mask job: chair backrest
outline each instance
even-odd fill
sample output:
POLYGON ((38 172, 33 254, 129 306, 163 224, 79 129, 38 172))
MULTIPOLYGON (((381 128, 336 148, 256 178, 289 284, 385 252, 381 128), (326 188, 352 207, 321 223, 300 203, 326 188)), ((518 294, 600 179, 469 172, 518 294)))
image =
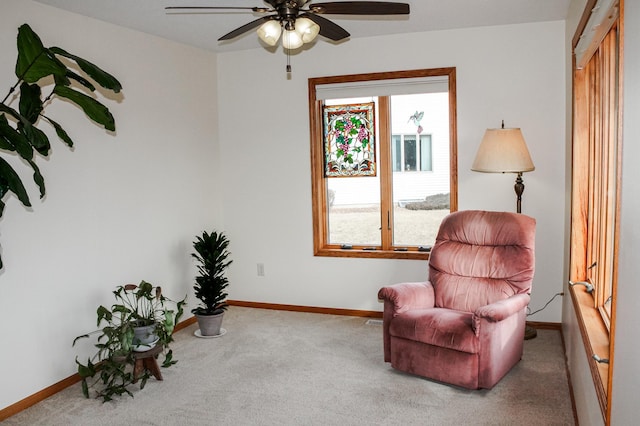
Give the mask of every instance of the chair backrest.
POLYGON ((535 261, 535 220, 527 215, 505 212, 473 211, 460 211, 448 215, 441 223, 434 247, 432 248, 429 263, 429 279, 434 286, 436 306, 444 308, 473 312, 479 307, 502 300, 519 293, 529 293, 534 275, 535 261))

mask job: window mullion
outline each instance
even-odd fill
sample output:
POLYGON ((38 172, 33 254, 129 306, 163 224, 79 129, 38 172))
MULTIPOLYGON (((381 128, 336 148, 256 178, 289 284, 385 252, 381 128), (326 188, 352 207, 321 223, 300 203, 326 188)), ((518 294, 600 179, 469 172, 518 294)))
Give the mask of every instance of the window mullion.
POLYGON ((378 117, 379 121, 378 126, 378 133, 379 155, 378 164, 380 176, 380 182, 381 242, 383 250, 391 250, 393 245, 393 204, 392 181, 391 136, 391 121, 390 98, 387 96, 382 96, 378 98, 378 117))

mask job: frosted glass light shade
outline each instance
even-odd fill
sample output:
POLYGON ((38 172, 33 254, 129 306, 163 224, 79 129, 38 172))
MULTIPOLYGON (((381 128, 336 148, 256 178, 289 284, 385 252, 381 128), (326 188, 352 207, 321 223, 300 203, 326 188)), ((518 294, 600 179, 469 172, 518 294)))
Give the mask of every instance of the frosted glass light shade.
POLYGON ((303 43, 308 43, 314 40, 318 34, 320 29, 319 25, 310 19, 306 18, 300 18, 295 21, 295 31, 301 36, 303 43))
POLYGON ((279 22, 275 20, 271 20, 266 22, 259 27, 257 31, 258 37, 265 43, 270 46, 275 46, 279 39, 281 34, 282 30, 281 26, 279 22))
POLYGON ((481 172, 513 172, 515 173, 533 171, 535 167, 532 161, 522 133, 519 128, 503 128, 499 129, 487 129, 476 154, 471 170, 481 172))
POLYGON ((285 30, 283 36, 282 44, 285 49, 296 49, 302 46, 303 42, 302 38, 299 33, 296 32, 296 30, 285 30))

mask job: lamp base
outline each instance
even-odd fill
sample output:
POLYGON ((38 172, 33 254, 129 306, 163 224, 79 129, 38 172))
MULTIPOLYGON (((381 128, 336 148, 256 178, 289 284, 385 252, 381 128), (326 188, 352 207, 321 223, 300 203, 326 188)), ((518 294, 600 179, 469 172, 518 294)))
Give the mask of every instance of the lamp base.
POLYGON ((527 324, 526 326, 525 324, 525 329, 524 340, 529 340, 535 338, 537 335, 537 330, 531 326, 527 324))
POLYGON ((517 197, 517 213, 521 213, 522 195, 524 191, 525 186, 524 185, 522 177, 522 172, 517 172, 516 182, 514 186, 514 187, 517 197))

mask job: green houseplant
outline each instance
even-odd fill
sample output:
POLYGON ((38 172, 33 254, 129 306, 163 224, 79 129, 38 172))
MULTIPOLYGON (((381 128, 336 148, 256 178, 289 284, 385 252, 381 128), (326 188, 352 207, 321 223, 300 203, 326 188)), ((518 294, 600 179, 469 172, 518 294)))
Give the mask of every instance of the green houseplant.
MULTIPOLYGON (((137 381, 133 372, 135 361, 135 352, 150 350, 160 345, 165 358, 162 367, 168 367, 176 363, 169 345, 173 340, 172 334, 175 326, 182 315, 185 299, 176 302, 163 295, 161 287, 155 287, 144 280, 139 285, 131 284, 117 287, 113 292, 116 301, 110 308, 100 305, 97 310, 97 326, 101 328, 91 333, 78 336, 73 342, 74 346, 79 339, 86 338, 93 334, 99 334, 95 346, 99 351, 84 364, 76 360, 79 375, 82 379, 82 388, 85 396, 89 398, 89 387, 96 388, 96 395, 106 401, 111 400, 114 395, 131 394, 128 387, 137 381), (95 380, 89 384, 90 379, 95 380)), ((149 372, 145 370, 141 378, 141 389, 150 377, 149 372)))
MULTIPOLYGON (((122 87, 116 78, 85 59, 70 53, 58 47, 45 47, 39 37, 26 23, 18 29, 17 44, 18 55, 15 70, 17 81, 0 103, 0 218, 5 206, 4 200, 9 193, 13 193, 24 206, 30 207, 31 203, 22 180, 6 159, 17 155, 32 169, 34 180, 39 189, 41 199, 45 194, 44 179, 36 163, 37 156, 48 158, 51 148, 49 137, 37 127, 43 122, 48 123, 63 142, 72 148, 74 142, 63 127, 49 115, 45 115, 44 109, 56 99, 62 99, 80 108, 94 122, 109 131, 115 131, 115 121, 108 108, 98 101, 95 94, 97 85, 114 93, 119 93, 122 87), (49 90, 48 94, 43 93, 43 89, 49 90), (18 106, 12 106, 16 101, 18 106)), ((0 269, 3 264, 0 258, 0 269)))
POLYGON ((196 316, 200 328, 199 334, 204 337, 220 335, 223 316, 227 306, 225 301, 228 295, 226 291, 228 280, 225 275, 225 271, 233 261, 227 258, 231 255, 227 249, 230 242, 222 232, 213 231, 209 234, 205 231, 202 235, 197 237, 193 244, 195 251, 191 256, 197 260, 199 274, 195 279, 194 289, 196 298, 200 300, 200 305, 190 311, 196 316))

